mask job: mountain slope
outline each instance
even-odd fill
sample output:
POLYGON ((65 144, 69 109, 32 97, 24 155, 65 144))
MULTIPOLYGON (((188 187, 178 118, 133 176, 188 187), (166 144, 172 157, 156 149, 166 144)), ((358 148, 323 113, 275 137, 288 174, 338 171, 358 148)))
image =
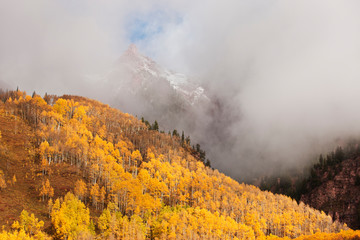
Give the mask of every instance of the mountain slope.
MULTIPOLYGON (((194 153, 191 147, 178 137, 150 130, 140 121, 131 115, 123 113, 99 102, 81 97, 73 96, 58 97, 45 95, 44 99, 37 95, 31 97, 20 91, 4 93, 0 96, 4 103, 0 107, 5 116, 20 119, 29 134, 29 155, 23 159, 28 166, 13 168, 10 172, 2 159, 0 167, 5 174, 0 179, 11 180, 12 174, 30 176, 32 183, 21 182, 19 197, 23 195, 30 203, 37 202, 32 206, 21 204, 12 206, 18 213, 23 209, 37 214, 47 227, 46 232, 56 238, 89 238, 95 235, 100 238, 135 239, 273 239, 272 235, 293 238, 317 232, 336 232, 347 228, 338 222, 333 222, 330 216, 313 209, 302 203, 298 204, 292 198, 261 191, 253 186, 239 183, 223 174, 204 166, 194 153), (26 191, 31 196, 24 196, 26 191)), ((31 225, 31 221, 25 221, 27 215, 22 212, 19 222, 12 226, 20 233, 37 236, 42 224, 31 225)), ((23 134, 17 128, 9 129, 3 126, 11 124, 0 124, 0 130, 7 136, 13 130, 15 134, 23 134)), ((2 201, 11 201, 11 186, 2 190, 2 201)), ((8 141, 11 154, 16 143, 8 141)), ((1 224, 10 225, 4 220, 6 216, 0 216, 1 224)))
MULTIPOLYGON (((173 72, 161 66, 151 59, 141 54, 135 45, 131 44, 128 49, 117 61, 113 69, 108 76, 107 79, 111 84, 118 85, 118 92, 128 88, 134 94, 142 94, 139 92, 154 88, 158 88, 164 85, 175 91, 171 94, 177 94, 182 101, 184 105, 194 105, 201 101, 209 101, 208 97, 206 96, 202 87, 193 83, 183 74, 173 72), (124 76, 130 77, 126 80, 124 76)), ((152 94, 157 94, 155 90, 152 94)))
POLYGON ((267 177, 263 178, 260 185, 261 189, 283 194, 293 197, 315 208, 323 211, 330 215, 334 219, 347 224, 351 228, 356 229, 360 229, 360 145, 357 140, 350 140, 343 149, 340 145, 333 151, 327 154, 325 157, 321 154, 318 162, 308 169, 303 172, 292 173, 287 175, 267 177))
POLYGON ((113 105, 133 114, 142 115, 149 119, 153 120, 153 118, 157 119, 161 121, 167 119, 177 112, 187 112, 200 106, 208 104, 210 100, 206 95, 204 89, 200 86, 192 82, 183 74, 173 72, 161 66, 151 59, 143 55, 139 52, 133 43, 115 63, 112 69, 101 81, 101 85, 105 88, 108 93, 108 97, 107 101, 113 105), (167 117, 159 118, 163 114, 168 115, 167 117), (149 113, 155 111, 154 115, 149 113))
POLYGON ((335 219, 348 224, 351 228, 360 229, 360 157, 355 157, 341 161, 335 164, 319 166, 313 169, 312 174, 305 187, 305 192, 301 195, 301 200, 310 205, 316 208, 324 211, 330 215, 335 219))
MULTIPOLYGON (((96 98, 101 99, 113 107, 120 109, 135 116, 142 117, 151 122, 157 121, 160 125, 162 131, 182 130, 188 135, 191 131, 193 140, 202 145, 206 142, 204 135, 212 128, 209 117, 207 117, 214 108, 213 104, 203 88, 186 75, 174 72, 163 67, 148 57, 140 53, 134 44, 129 47, 114 64, 112 68, 104 77, 100 78, 96 83, 97 94, 92 94, 96 98)), ((216 139, 216 137, 211 137, 211 139, 216 139)))

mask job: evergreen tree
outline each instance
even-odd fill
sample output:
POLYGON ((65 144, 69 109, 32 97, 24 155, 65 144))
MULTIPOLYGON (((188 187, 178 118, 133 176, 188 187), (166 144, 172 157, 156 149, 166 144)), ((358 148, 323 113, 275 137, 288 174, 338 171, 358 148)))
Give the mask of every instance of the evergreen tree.
POLYGON ((179 135, 176 129, 174 129, 172 134, 173 138, 175 136, 179 137, 179 135))
POLYGON ((323 167, 324 165, 324 159, 322 155, 323 154, 320 154, 319 159, 320 166, 323 167))
POLYGON ((342 162, 344 160, 344 156, 345 156, 344 152, 341 146, 338 146, 335 151, 335 158, 337 163, 340 162, 342 162))
POLYGON ((159 130, 159 126, 157 121, 155 120, 154 124, 152 125, 151 130, 159 131, 157 130, 159 130))
POLYGON ((205 164, 206 165, 204 166, 211 167, 211 163, 209 159, 207 159, 205 164))
POLYGON ((186 144, 189 145, 190 145, 190 136, 187 136, 185 140, 186 144))
POLYGON ((144 122, 148 129, 149 130, 151 130, 152 129, 150 124, 146 119, 144 122))
POLYGON ((200 144, 196 144, 196 150, 199 154, 200 152, 201 148, 200 150, 200 144))

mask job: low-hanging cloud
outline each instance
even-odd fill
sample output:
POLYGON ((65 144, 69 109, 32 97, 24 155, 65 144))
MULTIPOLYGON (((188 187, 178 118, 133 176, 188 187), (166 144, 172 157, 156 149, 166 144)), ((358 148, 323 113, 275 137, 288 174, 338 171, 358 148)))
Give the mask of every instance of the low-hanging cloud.
MULTIPOLYGON (((286 169, 292 166, 301 166, 318 152, 330 150, 337 138, 356 137, 360 134, 360 114, 355 110, 360 108, 359 81, 360 48, 358 43, 360 39, 360 17, 357 13, 360 6, 356 1, 239 1, 230 4, 220 4, 215 1, 209 1, 205 11, 204 5, 192 6, 182 25, 169 28, 169 32, 154 39, 153 44, 163 41, 168 48, 173 44, 182 48, 177 47, 174 56, 180 55, 184 65, 193 73, 201 75, 202 83, 221 98, 227 108, 222 118, 235 118, 235 121, 228 119, 229 124, 221 125, 229 136, 222 136, 219 142, 219 147, 211 146, 210 151, 216 154, 214 165, 236 177, 250 173, 259 174, 269 171, 272 167, 286 169)), ((163 52, 160 56, 169 61, 163 52)))
POLYGON ((313 154, 328 150, 337 138, 360 135, 360 68, 360 2, 353 0, 338 1, 334 0, 296 1, 277 0, 179 1, 112 1, 75 1, 39 1, 35 3, 27 1, 1 1, 0 2, 0 80, 13 86, 17 85, 29 91, 64 93, 75 93, 95 97, 94 92, 86 88, 90 78, 80 81, 84 75, 102 74, 130 43, 132 18, 159 25, 151 25, 151 34, 145 33, 136 43, 140 49, 168 68, 194 76, 221 105, 221 110, 216 116, 209 114, 201 117, 212 127, 195 133, 197 141, 201 142, 210 157, 214 166, 235 177, 241 178, 260 175, 274 167, 287 169, 292 166, 301 166, 313 154), (156 12, 161 13, 161 17, 154 21, 156 12))

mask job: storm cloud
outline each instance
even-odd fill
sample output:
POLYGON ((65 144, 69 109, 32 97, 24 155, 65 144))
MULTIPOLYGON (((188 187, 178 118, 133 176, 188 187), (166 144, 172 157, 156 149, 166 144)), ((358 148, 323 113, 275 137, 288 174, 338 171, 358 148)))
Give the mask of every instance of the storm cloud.
POLYGON ((104 74, 131 42, 135 42, 140 50, 168 68, 193 76, 219 104, 221 110, 216 115, 204 114, 203 121, 212 127, 194 133, 196 141, 200 142, 211 158, 213 166, 237 178, 259 176, 273 168, 285 170, 294 166, 301 166, 318 153, 332 149, 340 139, 360 136, 360 44, 360 2, 353 0, 336 1, 332 0, 300 1, 271 0, 209 1, 103 1, 10 1, 0 0, 0 80, 13 87, 17 86, 28 91, 46 92, 59 94, 73 93, 92 97, 107 93, 98 93, 90 87, 96 84, 97 75, 104 74))

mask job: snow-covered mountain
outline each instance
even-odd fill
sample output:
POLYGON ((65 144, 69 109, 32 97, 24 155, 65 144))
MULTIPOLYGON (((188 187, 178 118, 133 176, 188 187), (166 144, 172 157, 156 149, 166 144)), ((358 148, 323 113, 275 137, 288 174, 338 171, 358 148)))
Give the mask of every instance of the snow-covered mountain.
POLYGON ((205 93, 204 88, 190 81, 186 75, 174 72, 163 67, 148 57, 142 55, 134 44, 131 44, 127 50, 123 54, 116 62, 112 70, 106 77, 105 82, 112 86, 113 94, 118 95, 126 92, 135 96, 141 96, 146 97, 146 101, 152 102, 155 104, 163 105, 166 103, 160 102, 176 95, 176 101, 184 107, 195 105, 204 102, 208 102, 209 100, 205 93), (157 103, 153 101, 161 101, 157 103))
POLYGON ((94 83, 94 97, 124 112, 131 113, 139 118, 143 117, 151 123, 156 120, 159 124, 161 130, 168 132, 174 130, 183 131, 186 136, 191 135, 191 144, 199 143, 206 152, 210 160, 223 158, 219 149, 230 149, 234 140, 228 132, 234 119, 234 115, 229 111, 232 109, 227 102, 222 102, 214 92, 209 92, 186 75, 169 70, 154 61, 150 58, 140 53, 136 46, 132 44, 120 57, 113 65, 109 72, 101 77, 95 77, 99 80, 92 80, 94 83))

